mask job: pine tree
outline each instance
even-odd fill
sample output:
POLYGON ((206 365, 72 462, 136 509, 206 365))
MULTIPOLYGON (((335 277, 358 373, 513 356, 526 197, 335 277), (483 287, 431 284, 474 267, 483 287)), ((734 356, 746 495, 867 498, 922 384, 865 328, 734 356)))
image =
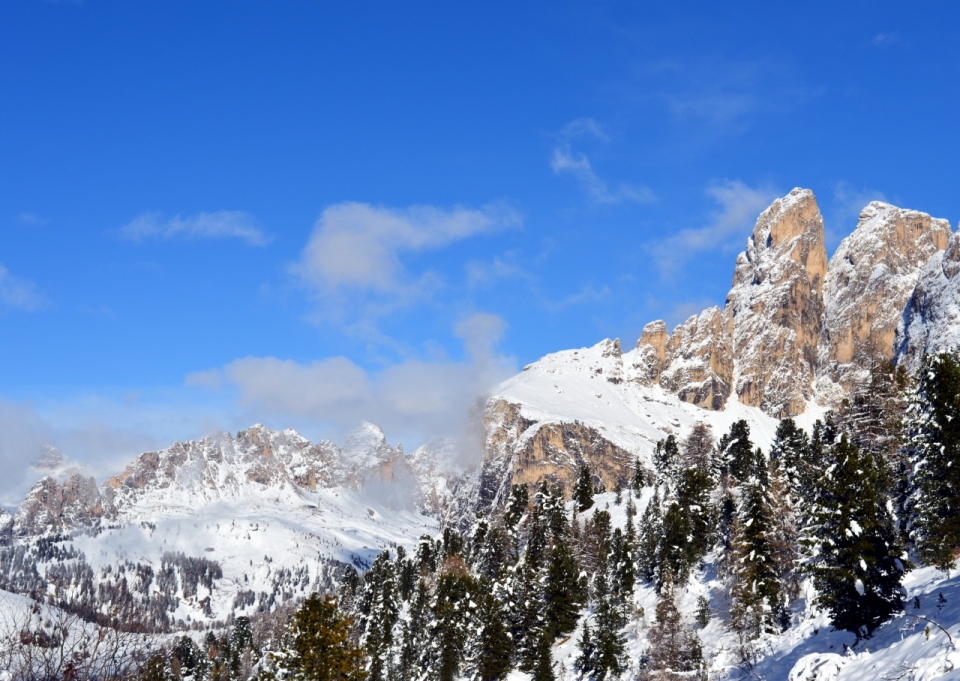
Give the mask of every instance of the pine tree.
POLYGON ((375 560, 371 568, 363 577, 361 591, 358 601, 358 627, 361 633, 361 642, 369 658, 369 681, 382 681, 386 678, 392 659, 393 631, 399 617, 400 606, 393 565, 388 551, 384 551, 375 560))
POLYGON ((703 667, 702 646, 696 632, 684 621, 676 604, 673 583, 667 582, 661 592, 656 609, 656 621, 649 631, 648 636, 650 647, 647 654, 644 675, 651 680, 662 681, 681 681, 699 677, 705 678, 703 667))
POLYGON ((807 477, 804 468, 806 464, 806 457, 810 449, 809 439, 804 431, 798 427, 792 418, 785 418, 779 422, 770 452, 770 459, 778 465, 783 472, 790 492, 794 499, 808 498, 809 494, 802 493, 802 488, 807 477))
POLYGON ((739 482, 746 479, 754 469, 756 459, 753 445, 750 439, 750 431, 749 426, 745 420, 738 420, 732 424, 730 432, 722 436, 717 448, 718 476, 726 471, 739 482))
POLYGON ((463 666, 470 629, 473 623, 478 587, 476 580, 467 573, 465 565, 458 557, 451 557, 444 565, 437 582, 432 606, 433 622, 430 628, 430 642, 428 648, 428 663, 436 681, 454 681, 460 674, 463 666))
POLYGON ((616 528, 613 533, 611 543, 611 556, 610 554, 613 592, 615 602, 619 605, 624 605, 633 594, 636 581, 636 562, 634 556, 634 547, 632 543, 620 528, 616 528))
POLYGON ((741 641, 754 639, 764 632, 774 633, 779 630, 779 615, 783 610, 781 587, 772 558, 772 506, 767 488, 762 480, 753 478, 743 485, 741 501, 731 538, 731 626, 741 637, 741 641))
POLYGON ((425 581, 420 579, 411 598, 407 619, 403 622, 402 641, 397 672, 397 679, 413 679, 421 670, 421 660, 422 654, 427 645, 428 627, 431 615, 430 610, 430 597, 425 581))
POLYGON ((276 661, 287 678, 297 681, 362 681, 368 676, 364 669, 362 650, 351 642, 351 621, 340 612, 334 599, 330 597, 321 598, 315 593, 307 598, 292 618, 281 656, 276 661))
POLYGON ((589 621, 584 621, 581 636, 578 642, 578 647, 579 653, 574 663, 575 668, 578 670, 583 678, 588 678, 592 677, 595 668, 596 648, 589 625, 589 621))
POLYGON ((505 622, 506 618, 502 604, 493 594, 493 584, 488 580, 484 579, 480 581, 477 599, 476 621, 478 626, 478 632, 473 646, 475 653, 473 664, 476 680, 481 681, 500 681, 508 675, 512 668, 513 645, 505 622))
POLYGON ((691 534, 690 517, 675 499, 667 505, 667 509, 663 516, 663 534, 659 549, 657 560, 657 587, 661 587, 667 580, 678 583, 682 583, 686 581, 689 571, 693 564, 693 554, 690 540, 691 534))
POLYGON ((646 481, 646 477, 640 458, 636 457, 634 461, 631 482, 631 487, 635 493, 640 493, 646 481))
POLYGON ((956 553, 960 546, 960 356, 945 353, 926 357, 919 374, 919 391, 912 407, 913 417, 910 424, 911 439, 915 460, 915 480, 911 503, 914 518, 912 535, 919 555, 924 561, 948 572, 954 567, 956 553))
POLYGON ((514 530, 524 515, 527 513, 529 501, 529 491, 526 485, 520 484, 512 485, 510 495, 504 515, 504 522, 508 530, 514 530))
POLYGON ((545 615, 545 629, 551 641, 574 630, 586 595, 584 586, 580 580, 580 569, 568 544, 566 536, 562 536, 554 543, 549 552, 544 583, 543 596, 545 615))
POLYGON ((819 504, 814 510, 807 540, 811 547, 812 556, 807 568, 819 593, 818 603, 830 611, 835 628, 849 631, 861 638, 870 636, 876 627, 903 609, 901 579, 908 566, 901 561, 901 552, 891 513, 881 493, 878 473, 873 458, 864 455, 843 435, 830 454, 835 463, 823 475, 819 504))
POLYGON ((621 607, 616 602, 610 586, 605 563, 597 573, 594 587, 596 603, 594 617, 596 622, 595 635, 595 650, 593 662, 593 678, 601 681, 609 676, 620 676, 625 669, 625 638, 621 630, 627 622, 621 607))
POLYGON ((639 544, 637 552, 637 565, 640 576, 648 582, 655 581, 659 557, 663 540, 663 525, 659 492, 655 491, 654 495, 649 501, 641 517, 639 528, 639 544))
POLYGON ((585 511, 592 507, 594 503, 593 498, 593 490, 594 490, 591 472, 588 466, 584 464, 580 468, 579 476, 573 490, 573 498, 576 503, 579 512, 585 511))
POLYGON ((679 477, 679 472, 681 465, 680 454, 677 442, 672 434, 665 439, 657 442, 653 456, 657 479, 658 484, 669 483, 675 485, 679 477))

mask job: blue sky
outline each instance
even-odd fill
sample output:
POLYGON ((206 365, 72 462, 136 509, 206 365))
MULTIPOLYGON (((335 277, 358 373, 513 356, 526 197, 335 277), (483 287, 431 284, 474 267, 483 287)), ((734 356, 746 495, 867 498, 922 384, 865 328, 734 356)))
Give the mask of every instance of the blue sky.
POLYGON ((11 0, 0 5, 0 434, 0 461, 13 468, 26 466, 42 443, 54 444, 73 460, 109 469, 145 448, 223 428, 233 430, 257 421, 337 438, 364 416, 381 422, 392 442, 415 444, 434 434, 458 434, 466 407, 488 386, 546 353, 618 336, 632 345, 646 321, 664 317, 671 324, 725 298, 735 260, 761 208, 796 185, 814 189, 824 213, 831 247, 852 230, 861 205, 877 197, 957 222, 960 86, 959 10, 949 3, 738 3, 734 9, 713 3, 131 2, 11 0))

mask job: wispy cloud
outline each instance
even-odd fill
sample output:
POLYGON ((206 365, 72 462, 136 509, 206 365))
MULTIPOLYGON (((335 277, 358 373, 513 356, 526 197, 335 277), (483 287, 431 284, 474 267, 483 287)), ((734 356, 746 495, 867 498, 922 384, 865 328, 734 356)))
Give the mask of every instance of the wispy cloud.
POLYGON ((42 308, 49 303, 48 298, 38 291, 33 283, 12 275, 7 268, 0 264, 0 302, 4 307, 32 311, 42 308))
POLYGON ((665 107, 672 117, 682 122, 701 124, 710 135, 740 131, 747 128, 755 116, 774 113, 788 113, 804 103, 822 94, 824 88, 807 86, 789 65, 768 60, 760 61, 738 61, 714 57, 695 60, 662 60, 645 63, 638 69, 636 80, 629 85, 628 95, 644 103, 653 102, 665 107))
POLYGON ((47 224, 48 220, 36 214, 27 212, 23 212, 18 215, 18 220, 23 224, 34 226, 41 226, 47 224))
POLYGON ((574 306, 601 300, 609 296, 611 292, 608 286, 595 287, 590 285, 585 285, 578 291, 572 294, 566 296, 558 300, 543 300, 543 304, 546 309, 552 312, 556 312, 574 306))
POLYGON ((719 206, 711 215, 706 226, 684 229, 669 237, 648 243, 646 249, 654 258, 662 277, 668 278, 676 273, 689 257, 698 252, 729 248, 732 241, 745 242, 758 216, 781 193, 770 186, 750 187, 741 181, 735 180, 710 185, 705 191, 719 206))
POLYGON ((901 38, 898 32, 894 31, 892 32, 882 32, 877 34, 870 40, 870 44, 876 47, 882 47, 894 44, 900 42, 901 38))
POLYGON ((478 313, 459 321, 454 330, 463 343, 468 356, 464 361, 408 359, 379 371, 368 371, 345 357, 334 357, 307 363, 268 357, 248 357, 234 361, 221 368, 192 374, 186 378, 188 385, 216 388, 224 385, 237 390, 239 406, 284 418, 287 422, 306 417, 316 422, 329 424, 340 436, 362 420, 373 420, 392 435, 423 441, 436 436, 462 437, 468 426, 471 410, 493 387, 517 371, 515 360, 497 354, 496 347, 506 328, 505 322, 498 315, 478 313))
POLYGON ((492 285, 501 280, 514 279, 523 279, 531 282, 534 278, 527 270, 515 262, 513 255, 508 253, 503 256, 496 256, 488 261, 470 260, 465 267, 466 271, 467 283, 470 288, 479 288, 492 285))
POLYGON ((565 126, 558 136, 559 144, 553 149, 550 164, 551 168, 555 174, 568 174, 574 177, 583 191, 595 202, 605 204, 615 204, 625 202, 649 203, 657 200, 651 189, 645 186, 620 183, 612 187, 595 172, 589 159, 584 153, 573 151, 572 144, 575 139, 585 135, 608 143, 610 139, 596 121, 590 118, 575 120, 565 126))
POLYGON ((317 302, 322 306, 321 315, 338 314, 349 308, 353 314, 373 316, 422 298, 441 285, 440 277, 429 270, 416 273, 409 271, 402 260, 404 255, 439 249, 470 237, 521 224, 521 218, 515 210, 503 204, 488 205, 479 209, 456 208, 445 210, 430 206, 414 206, 403 210, 350 202, 333 205, 323 211, 299 260, 290 266, 290 271, 316 295, 317 302))
POLYGON ((264 246, 273 239, 261 229, 252 215, 243 211, 222 211, 202 212, 192 216, 182 217, 178 215, 172 218, 164 220, 159 212, 144 213, 120 229, 122 237, 134 241, 139 241, 150 238, 167 240, 180 237, 191 239, 210 239, 237 238, 252 246, 264 246))

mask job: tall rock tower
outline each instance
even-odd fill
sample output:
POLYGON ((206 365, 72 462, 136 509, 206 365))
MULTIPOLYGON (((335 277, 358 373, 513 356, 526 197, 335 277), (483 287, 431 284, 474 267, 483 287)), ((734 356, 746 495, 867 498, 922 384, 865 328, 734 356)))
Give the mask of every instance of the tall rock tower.
POLYGON ((776 418, 802 413, 813 393, 818 344, 824 313, 822 294, 827 268, 823 221, 813 192, 798 188, 776 201, 760 215, 744 252, 738 258, 732 286, 725 305, 726 324, 732 335, 734 363, 733 389, 741 403, 759 407, 776 418))

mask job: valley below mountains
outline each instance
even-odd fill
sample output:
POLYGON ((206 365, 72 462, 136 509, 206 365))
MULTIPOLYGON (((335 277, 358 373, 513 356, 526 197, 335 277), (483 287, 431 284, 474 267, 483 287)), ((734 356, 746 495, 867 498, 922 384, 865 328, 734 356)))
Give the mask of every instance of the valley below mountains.
MULTIPOLYGON (((375 600, 387 598, 363 576, 399 583, 405 555, 423 578, 423 599, 438 598, 445 574, 468 575, 498 602, 473 606, 509 609, 511 601, 543 599, 541 611, 502 616, 517 628, 520 615, 550 620, 550 599, 529 586, 551 572, 530 555, 537 518, 554 518, 575 540, 577 612, 535 645, 514 633, 499 676, 484 676, 467 642, 453 678, 750 678, 797 681, 960 678, 953 638, 960 637, 960 579, 925 553, 906 516, 921 513, 925 497, 896 487, 884 474, 910 484, 919 455, 908 406, 919 404, 915 377, 929 357, 954 351, 960 343, 960 236, 945 219, 875 201, 863 208, 856 226, 828 260, 822 217, 813 192, 796 188, 763 211, 736 262, 727 299, 670 329, 662 319, 648 323, 635 343, 614 339, 546 355, 491 391, 476 417, 483 420, 479 448, 439 437, 408 453, 373 423, 363 423, 340 445, 258 425, 141 454, 114 477, 98 481, 82 474, 41 477, 16 509, 0 510, 0 633, 10 650, 33 647, 44 622, 26 624, 9 613, 40 606, 79 617, 85 626, 135 632, 165 646, 185 635, 198 641, 297 604, 312 593, 350 593, 344 606, 362 626, 371 680, 439 678, 427 661, 418 673, 399 671, 418 587, 399 600, 391 630, 370 644, 375 600), (869 631, 838 627, 815 574, 793 565, 817 563, 816 510, 828 502, 789 487, 843 469, 838 447, 844 436, 877 461, 879 481, 900 567, 896 606, 869 631), (783 499, 794 555, 784 564, 775 604, 764 592, 743 609, 731 556, 750 533, 740 524, 754 486, 782 475, 783 499), (696 518, 708 518, 702 547, 684 554, 684 567, 665 573, 666 549, 653 547, 642 562, 643 519, 667 524, 671 502, 687 511, 685 537, 696 535, 696 518), (697 640, 701 656, 686 669, 657 668, 666 593, 678 613, 672 626, 697 640), (620 668, 585 656, 583 639, 603 626, 605 607, 619 611, 620 668), (696 502, 683 500, 684 471, 697 469, 710 481, 696 502), (808 442, 788 467, 785 423, 797 429, 808 442), (487 564, 495 531, 502 532, 502 565, 487 564), (878 408, 878 375, 898 386, 878 408), (628 564, 634 580, 622 594, 612 585, 628 564), (627 536, 635 537, 634 547, 617 552, 627 536), (757 621, 736 628, 746 612, 757 621), (750 446, 735 456, 737 437, 750 446)), ((221 678, 246 678, 271 667, 252 663, 221 678)), ((851 600, 872 588, 865 576, 850 579, 851 600)), ((465 615, 466 642, 487 630, 465 615)), ((561 541, 544 528, 544 557, 561 541)), ((204 678, 201 672, 177 671, 181 678, 204 678)), ((896 572, 870 564, 867 573, 896 572)))

